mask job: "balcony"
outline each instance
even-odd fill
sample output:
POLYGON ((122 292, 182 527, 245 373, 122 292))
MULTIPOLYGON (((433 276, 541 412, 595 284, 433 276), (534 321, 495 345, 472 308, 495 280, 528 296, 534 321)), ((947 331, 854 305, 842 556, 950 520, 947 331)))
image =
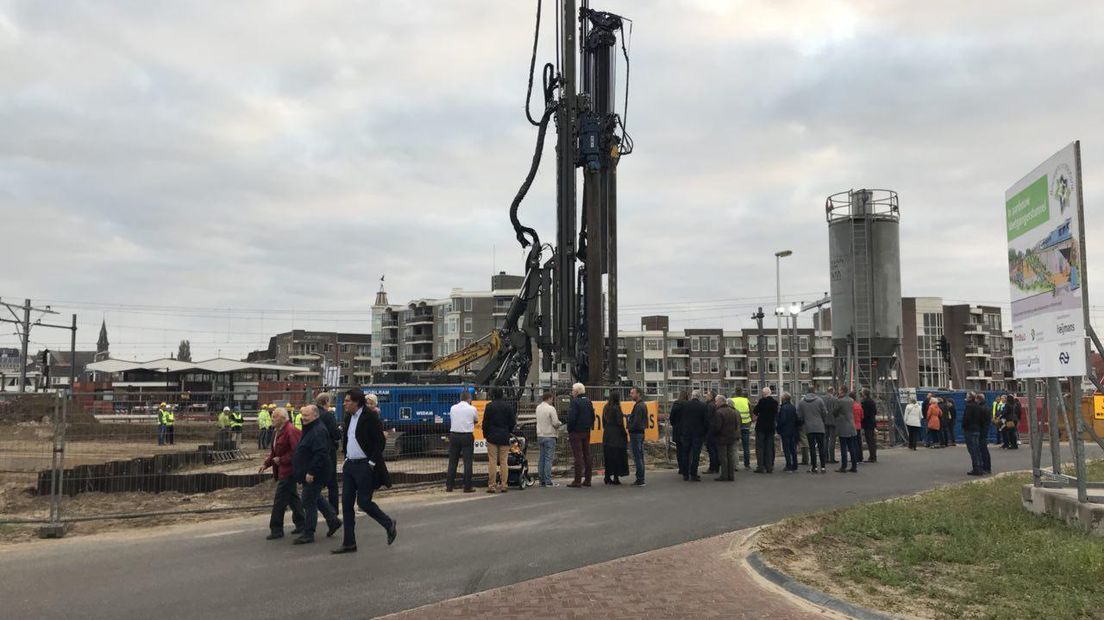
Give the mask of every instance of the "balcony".
POLYGON ((372 359, 370 355, 358 354, 353 357, 354 361, 369 361, 372 359))
POLYGON ((428 362, 432 362, 434 358, 432 353, 412 353, 405 356, 405 361, 412 363, 428 362))
POLYGON ((969 335, 988 335, 988 330, 986 330, 984 326, 978 323, 965 323, 963 327, 964 332, 962 333, 969 335))
POLYGON ((432 314, 417 314, 410 318, 406 323, 407 326, 424 325, 432 325, 434 322, 434 318, 432 314))
POLYGON ((382 329, 393 330, 397 330, 399 327, 399 323, 397 319, 392 319, 388 320, 384 319, 381 324, 382 329))
POLYGON ((965 349, 965 353, 966 357, 990 357, 990 353, 985 347, 975 346, 967 346, 965 349))
POLYGON ((689 348, 678 347, 672 348, 670 350, 669 356, 674 357, 689 357, 690 352, 689 348))
POLYGON ((746 357, 746 353, 744 349, 738 348, 730 347, 725 349, 724 354, 727 357, 746 357))
POLYGON ((976 380, 980 381, 989 380, 992 378, 992 371, 987 370, 973 369, 966 368, 966 380, 976 380))
POLYGON ((668 378, 675 379, 688 379, 690 375, 688 369, 668 369, 668 378))
POLYGON ((725 379, 747 380, 748 374, 746 370, 740 369, 730 369, 725 372, 725 379))
POLYGON ((381 344, 382 347, 387 348, 397 348, 400 344, 396 341, 383 341, 381 344))

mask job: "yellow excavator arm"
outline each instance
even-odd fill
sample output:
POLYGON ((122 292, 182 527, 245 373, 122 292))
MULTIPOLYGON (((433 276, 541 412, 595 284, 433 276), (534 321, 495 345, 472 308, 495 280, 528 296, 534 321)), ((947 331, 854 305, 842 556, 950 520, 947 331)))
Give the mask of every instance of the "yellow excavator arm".
POLYGON ((501 339, 496 329, 486 336, 451 354, 434 360, 428 370, 450 373, 454 372, 484 358, 493 357, 499 350, 501 346, 501 339))

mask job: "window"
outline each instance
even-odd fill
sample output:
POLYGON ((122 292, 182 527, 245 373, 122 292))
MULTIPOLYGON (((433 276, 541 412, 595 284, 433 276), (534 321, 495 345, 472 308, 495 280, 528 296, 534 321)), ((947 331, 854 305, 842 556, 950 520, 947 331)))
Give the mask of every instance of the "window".
POLYGON ((696 374, 701 372, 701 364, 699 359, 691 359, 691 372, 696 374))
POLYGON ((644 340, 645 350, 650 351, 662 351, 661 340, 659 339, 649 338, 644 340))
POLYGON ((768 374, 772 375, 777 373, 777 364, 775 360, 771 359, 772 360, 767 360, 767 368, 768 374))
POLYGON ((777 351, 777 345, 776 336, 766 336, 767 350, 769 352, 773 352, 777 351))
POLYGON ((800 373, 804 374, 808 374, 810 369, 808 360, 802 358, 799 365, 800 373))
POLYGON ((700 351, 699 341, 697 337, 690 338, 691 346, 691 351, 700 351))
POLYGON ((784 359, 782 363, 783 374, 792 372, 791 371, 791 361, 788 359, 784 359))
POLYGON ((645 362, 645 372, 663 372, 663 359, 646 359, 645 362))
POLYGON ((473 302, 472 298, 468 297, 464 299, 464 310, 467 312, 472 312, 473 302))
POLYGON ((716 336, 710 336, 709 339, 710 351, 715 352, 719 351, 719 345, 720 337, 716 336))
POLYGON ((473 330, 473 321, 472 317, 464 317, 464 333, 471 333, 473 330))
POLYGON ((341 344, 340 347, 340 352, 345 354, 349 353, 349 345, 347 344, 341 344))
POLYGON ((718 358, 712 358, 710 362, 710 368, 712 373, 717 373, 720 371, 718 358))
POLYGON ((749 371, 754 374, 756 374, 759 372, 758 359, 748 359, 748 365, 749 371))
POLYGON ((799 336, 799 349, 804 352, 809 350, 809 336, 799 336))
POLYGON ((340 360, 340 367, 343 369, 347 369, 350 367, 350 363, 348 359, 344 360, 340 360))
POLYGON ((447 321, 447 334, 454 334, 457 332, 458 322, 457 317, 449 317, 447 321))
POLYGON ((635 361, 635 372, 639 373, 642 372, 642 359, 640 358, 636 358, 635 361))
POLYGON ((333 349, 333 344, 331 343, 326 343, 324 346, 324 352, 327 353, 331 353, 333 349))
POLYGON ((749 337, 747 343, 748 341, 748 352, 758 352, 759 348, 758 337, 749 337))
POLYGON ((634 350, 638 352, 641 351, 642 345, 642 340, 638 338, 634 338, 634 350))
POLYGON ((625 340, 622 336, 617 339, 617 344, 618 348, 625 348, 625 340))

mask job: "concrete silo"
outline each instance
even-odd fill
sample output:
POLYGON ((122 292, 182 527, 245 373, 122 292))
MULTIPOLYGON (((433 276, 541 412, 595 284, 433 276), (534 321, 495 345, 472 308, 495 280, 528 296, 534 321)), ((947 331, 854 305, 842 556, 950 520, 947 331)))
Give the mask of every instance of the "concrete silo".
POLYGON ((893 380, 900 343, 902 319, 898 195, 891 190, 861 189, 834 194, 826 199, 826 216, 828 221, 833 343, 836 350, 836 375, 854 388, 872 387, 879 392, 884 391, 883 380, 893 380))

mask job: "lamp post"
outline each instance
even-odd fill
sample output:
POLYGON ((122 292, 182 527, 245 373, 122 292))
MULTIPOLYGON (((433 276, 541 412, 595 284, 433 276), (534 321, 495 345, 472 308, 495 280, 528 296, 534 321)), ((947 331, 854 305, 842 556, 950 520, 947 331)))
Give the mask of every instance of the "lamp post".
POLYGON ((787 309, 792 317, 792 329, 790 343, 792 362, 793 379, 792 392, 796 398, 801 393, 800 386, 800 374, 799 365, 800 357, 798 343, 799 340, 797 330, 798 317, 801 311, 801 303, 795 303, 787 309))
POLYGON ((777 323, 777 362, 778 366, 777 370, 778 382, 777 388, 780 394, 782 387, 783 375, 782 372, 782 351, 781 347, 782 339, 782 315, 784 311, 781 301, 780 276, 780 262, 782 258, 790 256, 794 253, 790 250, 783 250, 775 253, 776 261, 776 311, 775 311, 777 323))

